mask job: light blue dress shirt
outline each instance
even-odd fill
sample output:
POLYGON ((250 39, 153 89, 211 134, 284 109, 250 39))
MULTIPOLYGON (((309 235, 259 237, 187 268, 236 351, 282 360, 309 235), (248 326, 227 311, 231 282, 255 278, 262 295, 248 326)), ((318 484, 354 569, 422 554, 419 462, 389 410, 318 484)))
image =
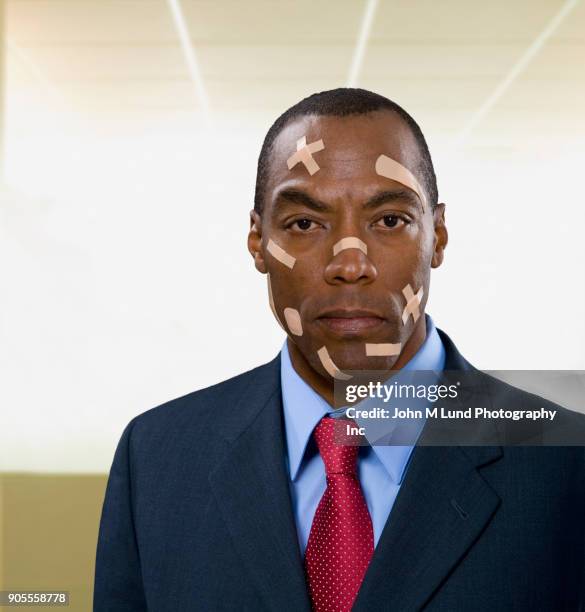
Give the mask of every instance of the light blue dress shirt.
MULTIPOLYGON (((281 351, 281 381, 285 431, 287 446, 287 459, 293 508, 301 552, 304 555, 315 511, 326 488, 325 468, 320 455, 309 442, 314 428, 323 416, 335 410, 303 380, 292 366, 286 339, 281 351)), ((361 446, 358 461, 358 475, 372 521, 375 546, 378 541, 399 491, 414 446, 389 446, 361 446)), ((427 335, 424 343, 402 370, 444 370, 445 351, 441 340, 430 316, 426 315, 427 335)))

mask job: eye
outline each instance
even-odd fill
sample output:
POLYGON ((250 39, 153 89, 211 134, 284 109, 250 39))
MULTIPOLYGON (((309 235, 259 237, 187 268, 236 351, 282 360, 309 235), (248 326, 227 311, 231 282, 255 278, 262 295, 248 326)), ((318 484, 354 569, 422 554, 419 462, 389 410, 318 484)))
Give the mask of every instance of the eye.
POLYGON ((295 222, 296 226, 300 229, 302 230, 306 230, 310 229, 312 222, 311 220, 307 219, 300 219, 295 222))
POLYGON ((399 216, 395 214, 386 214, 378 220, 376 224, 384 227, 392 229, 398 227, 407 223, 404 219, 399 216))
POLYGON ((300 218, 302 219, 297 219, 293 221, 287 226, 290 230, 300 232, 307 232, 315 229, 319 226, 317 223, 309 219, 305 218, 300 218))

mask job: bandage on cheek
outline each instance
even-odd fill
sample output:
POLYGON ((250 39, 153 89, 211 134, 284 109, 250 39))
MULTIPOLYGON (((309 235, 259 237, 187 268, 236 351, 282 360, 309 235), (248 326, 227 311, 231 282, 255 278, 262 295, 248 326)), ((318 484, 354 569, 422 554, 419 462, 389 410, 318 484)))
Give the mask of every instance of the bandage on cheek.
POLYGON ((352 376, 344 373, 335 365, 328 352, 326 346, 322 346, 317 352, 317 353, 324 368, 333 378, 340 380, 348 380, 352 378, 352 376))
POLYGON ((425 199, 424 192, 419 183, 412 173, 404 166, 390 157, 382 154, 377 159, 375 166, 376 173, 381 176, 398 182, 414 191, 418 196, 424 209, 425 199))
POLYGON ((286 266, 292 269, 297 259, 289 254, 271 239, 268 240, 267 247, 268 251, 273 257, 286 266))
POLYGON ((311 176, 317 172, 320 168, 314 159, 312 155, 324 149, 324 145, 323 140, 316 141, 307 145, 306 140, 306 136, 304 136, 296 142, 297 152, 287 159, 287 166, 289 170, 293 169, 298 163, 303 163, 305 167, 311 176))
POLYGON ((367 245, 363 241, 356 237, 351 236, 343 238, 336 243, 333 247, 333 256, 335 256, 340 252, 346 249, 351 249, 353 248, 361 250, 363 253, 367 255, 367 245))
POLYGON ((303 332, 300 314, 297 310, 293 308, 288 307, 284 309, 284 317, 288 327, 291 333, 298 336, 302 336, 303 332))
POLYGON ((402 346, 401 343, 366 343, 365 348, 366 356, 395 356, 400 354, 402 346))
POLYGON ((422 301, 424 293, 422 285, 416 294, 415 294, 410 284, 407 284, 405 288, 403 288, 402 292, 407 302, 402 314, 402 321, 405 325, 408 319, 411 315, 415 324, 420 316, 420 305, 422 301))
POLYGON ((279 317, 276 310, 274 301, 273 296, 270 277, 270 273, 267 273, 267 282, 268 288, 269 304, 272 312, 278 323, 286 333, 286 330, 279 317))

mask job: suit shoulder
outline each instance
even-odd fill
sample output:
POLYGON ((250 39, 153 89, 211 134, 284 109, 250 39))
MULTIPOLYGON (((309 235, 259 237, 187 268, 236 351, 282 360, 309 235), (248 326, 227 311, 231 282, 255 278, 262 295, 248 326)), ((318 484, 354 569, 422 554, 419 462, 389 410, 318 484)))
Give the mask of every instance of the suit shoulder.
POLYGON ((142 432, 171 428, 176 429, 191 424, 195 419, 202 427, 212 418, 217 425, 221 423, 222 417, 231 410, 250 387, 267 380, 273 381, 275 376, 279 374, 280 356, 278 355, 273 360, 220 382, 176 398, 150 409, 138 415, 131 420, 128 426, 138 435, 142 432))
MULTIPOLYGON (((543 421, 535 431, 541 438, 541 445, 549 444, 560 448, 564 446, 573 448, 572 452, 585 457, 585 416, 580 406, 579 411, 570 409, 542 396, 519 388, 485 373, 482 373, 489 387, 491 407, 497 409, 502 408, 508 410, 537 411, 545 410, 552 416, 551 421, 543 421)), ((536 427, 536 421, 530 426, 519 424, 520 431, 524 437, 528 435, 529 427, 536 427)))
POLYGON ((585 425, 585 414, 564 407, 551 400, 531 392, 527 391, 495 378, 489 375, 493 385, 494 383, 498 389, 498 394, 513 398, 515 403, 527 410, 540 408, 544 408, 548 410, 556 410, 559 417, 565 420, 569 420, 575 423, 580 423, 585 425))

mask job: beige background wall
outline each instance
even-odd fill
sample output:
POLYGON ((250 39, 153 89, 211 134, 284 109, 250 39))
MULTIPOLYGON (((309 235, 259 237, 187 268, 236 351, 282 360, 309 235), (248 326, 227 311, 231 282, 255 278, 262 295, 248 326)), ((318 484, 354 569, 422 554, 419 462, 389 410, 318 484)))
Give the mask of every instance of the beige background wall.
MULTIPOLYGON (((79 612, 91 611, 95 557, 95 545, 106 482, 106 475, 80 475, 15 473, 0 475, 0 482, 2 522, 2 563, 0 575, 0 590, 69 590, 70 602, 68 610, 79 612)), ((22 606, 20 610, 38 610, 38 607, 22 606)))

